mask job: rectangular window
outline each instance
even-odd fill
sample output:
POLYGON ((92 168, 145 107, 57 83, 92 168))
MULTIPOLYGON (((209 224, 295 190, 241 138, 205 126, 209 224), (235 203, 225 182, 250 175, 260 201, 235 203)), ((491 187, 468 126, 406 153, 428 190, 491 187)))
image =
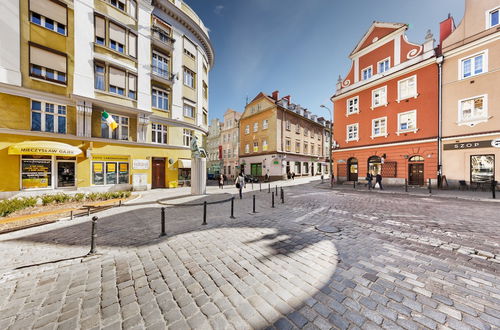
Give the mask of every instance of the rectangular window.
POLYGON ((257 141, 254 141, 253 144, 253 152, 258 152, 259 150, 259 145, 257 141))
POLYGON ((304 128, 304 136, 307 136, 305 137, 309 136, 309 132, 308 128, 304 128))
POLYGON ((33 100, 31 102, 31 130, 34 131, 50 132, 55 133, 66 134, 67 126, 66 128, 67 118, 67 110, 65 105, 60 105, 33 100))
POLYGON ((371 66, 362 70, 362 80, 366 80, 372 77, 372 68, 371 66))
POLYGON ((188 129, 183 129, 183 145, 186 146, 190 146, 191 142, 193 138, 193 131, 188 129))
POLYGON ((295 130, 297 134, 300 134, 301 128, 299 123, 297 123, 295 127, 295 130))
POLYGON ((470 164, 470 172, 471 170, 470 177, 471 177, 470 181, 474 183, 481 183, 490 182, 494 180, 495 170, 495 155, 471 155, 470 164))
POLYGON ((246 143, 245 148, 245 153, 249 153, 250 148, 248 143, 247 145, 246 143))
POLYGON ((108 92, 113 93, 124 96, 125 95, 126 81, 126 72, 119 69, 113 67, 109 67, 109 87, 108 92))
POLYGON ((410 111, 398 114, 398 130, 399 132, 410 131, 414 131, 417 129, 416 116, 416 110, 412 110, 414 111, 410 111))
POLYGON ((487 101, 487 96, 485 95, 459 101, 459 114, 458 123, 473 123, 476 121, 488 120, 487 101))
POLYGON ((245 128, 245 134, 249 134, 250 133, 250 129, 249 125, 246 125, 245 128))
POLYGON ((208 99, 208 86, 203 80, 203 89, 202 91, 204 99, 208 99))
POLYGON ((34 77, 58 83, 66 84, 66 73, 67 63, 66 56, 55 51, 52 51, 45 48, 38 47, 34 45, 30 45, 30 75, 34 77))
POLYGON ((95 89, 102 90, 104 91, 105 89, 105 65, 95 64, 94 69, 95 67, 95 89))
POLYGON ((355 124, 347 125, 346 130, 347 135, 346 138, 347 141, 357 141, 359 140, 358 135, 358 123, 355 124))
POLYGON ((384 118, 379 118, 372 120, 372 137, 387 136, 386 121, 386 117, 382 117, 384 118))
POLYGON ((118 125, 116 129, 112 130, 104 119, 101 118, 101 137, 106 138, 120 140, 128 140, 129 136, 129 118, 127 117, 116 115, 112 115, 110 114, 115 121, 118 125))
POLYGON ((285 141, 285 151, 290 152, 291 150, 291 140, 287 138, 285 141))
POLYGON ((136 99, 137 97, 137 91, 136 93, 137 87, 137 78, 135 75, 129 74, 128 75, 128 97, 132 99, 136 99))
POLYGON ((51 156, 35 156, 23 155, 21 161, 21 173, 22 189, 31 189, 52 188, 52 163, 51 156))
POLYGON ((124 53, 124 46, 126 42, 126 30, 123 28, 115 24, 110 22, 109 25, 109 30, 110 48, 118 52, 123 53, 124 53))
POLYGON ((154 52, 152 56, 152 72, 157 75, 166 79, 169 79, 169 61, 168 57, 161 55, 158 53, 154 52))
POLYGON ((123 11, 125 11, 125 1, 121 0, 108 0, 111 5, 123 11))
POLYGON ((184 68, 184 85, 189 87, 191 88, 195 88, 195 73, 192 71, 186 68, 184 68))
POLYGON ((134 34, 130 32, 129 31, 128 38, 128 55, 129 55, 135 58, 137 57, 137 36, 134 34))
POLYGON ((489 22, 489 28, 499 25, 499 13, 500 9, 498 8, 495 9, 489 12, 488 16, 489 22))
POLYGON ((403 80, 398 81, 398 100, 402 100, 408 98, 417 96, 417 91, 416 76, 412 76, 403 80))
POLYGON ((390 58, 386 58, 385 60, 379 61, 377 66, 378 68, 378 73, 382 73, 389 70, 390 68, 390 58))
POLYGON ((289 120, 286 120, 285 126, 286 128, 286 130, 290 131, 291 129, 291 124, 289 120))
POLYGON ((253 132, 257 132, 258 130, 258 125, 259 127, 258 122, 255 122, 253 125, 253 132))
POLYGON ((359 113, 359 97, 357 96, 347 100, 347 115, 353 114, 355 113, 359 113))
POLYGON ((263 129, 267 129, 268 127, 268 121, 266 118, 264 121, 263 119, 262 127, 263 129))
POLYGON ((169 93, 166 91, 161 90, 153 88, 152 93, 152 107, 166 111, 169 111, 169 93))
POLYGON ((204 107, 203 110, 203 124, 206 125, 208 124, 208 113, 206 109, 204 107))
POLYGON ((135 18, 137 17, 136 14, 137 4, 135 0, 128 0, 128 6, 127 11, 128 13, 131 17, 135 18))
POLYGON ((268 149, 268 145, 267 140, 263 140, 262 145, 262 149, 263 151, 267 151, 268 149))
POLYGON ((300 141, 296 141, 295 151, 296 153, 300 153, 301 151, 301 145, 300 141))
POLYGON ((99 16, 95 16, 94 18, 95 38, 95 42, 100 45, 105 45, 106 33, 106 26, 104 17, 99 16))
POLYGON ((38 25, 63 35, 66 35, 67 10, 66 6, 61 4, 54 1, 46 0, 29 0, 29 7, 31 12, 30 17, 31 22, 38 25))
POLYGON ((168 143, 167 135, 168 129, 169 128, 165 125, 154 123, 152 123, 152 141, 153 143, 166 144, 168 143))
POLYGON ((304 154, 308 154, 309 150, 309 147, 308 142, 304 142, 304 148, 303 150, 304 154))
POLYGON ((464 79, 470 77, 486 72, 487 72, 487 60, 486 52, 481 53, 468 58, 463 59, 460 61, 461 69, 461 75, 460 79, 464 79))
POLYGON ((195 116, 195 107, 188 104, 184 104, 183 109, 183 113, 184 117, 194 118, 195 116))
POLYGON ((380 88, 379 88, 372 91, 372 108, 382 106, 387 104, 387 87, 385 86, 380 88))
POLYGON ((194 60, 196 57, 193 53, 186 49, 184 49, 184 54, 188 56, 189 57, 194 60))

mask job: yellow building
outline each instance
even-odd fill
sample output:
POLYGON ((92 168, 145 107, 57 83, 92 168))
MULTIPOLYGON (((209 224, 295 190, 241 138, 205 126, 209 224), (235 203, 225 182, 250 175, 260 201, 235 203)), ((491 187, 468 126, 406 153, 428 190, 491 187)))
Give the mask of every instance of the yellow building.
POLYGON ((326 160, 328 156, 329 121, 325 121, 323 117, 318 117, 299 105, 291 103, 290 96, 279 97, 279 92, 275 91, 269 96, 261 92, 246 106, 239 122, 239 142, 240 146, 239 155, 239 170, 258 178, 264 178, 267 174, 271 180, 286 178, 293 173, 297 176, 311 176, 329 173, 326 160))
POLYGON ((6 45, 0 54, 0 170, 5 179, 0 182, 0 198, 12 196, 20 191, 152 189, 190 184, 190 141, 196 135, 203 144, 208 128, 208 74, 214 62, 214 54, 207 30, 197 15, 182 1, 174 0, 111 0, 14 0, 0 3, 0 8, 6 15, 0 24, 2 29, 1 44, 6 45), (106 111, 119 126, 113 131, 102 117, 106 111))

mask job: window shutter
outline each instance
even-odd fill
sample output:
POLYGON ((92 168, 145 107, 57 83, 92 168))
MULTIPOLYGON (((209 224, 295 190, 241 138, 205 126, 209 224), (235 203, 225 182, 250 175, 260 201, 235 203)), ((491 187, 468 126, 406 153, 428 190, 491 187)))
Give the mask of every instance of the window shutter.
POLYGON ((125 89, 125 85, 126 75, 124 71, 119 70, 112 67, 110 67, 109 70, 109 84, 118 87, 125 89))
POLYGON ((67 9, 66 7, 49 0, 30 0, 30 11, 35 12, 41 15, 51 19, 62 24, 66 25, 67 19, 67 9))
POLYGON ((99 16, 95 16, 95 33, 96 37, 99 37, 105 39, 105 34, 106 36, 105 29, 105 19, 99 16))
POLYGON ((185 49, 191 53, 196 56, 197 54, 196 46, 189 40, 188 39, 184 37, 184 49, 185 49))
POLYGON ((66 57, 62 55, 56 54, 47 50, 33 46, 30 46, 30 63, 61 72, 66 73, 66 57))
POLYGON ((129 74, 129 90, 134 91, 136 91, 137 87, 136 89, 137 84, 136 86, 137 77, 135 75, 129 74))
POLYGON ((129 33, 128 42, 128 54, 133 57, 137 57, 136 47, 137 37, 135 34, 129 33))
POLYGON ((113 23, 110 23, 109 25, 110 35, 110 39, 111 39, 123 45, 125 45, 126 42, 124 41, 126 40, 125 35, 125 29, 124 29, 113 23))

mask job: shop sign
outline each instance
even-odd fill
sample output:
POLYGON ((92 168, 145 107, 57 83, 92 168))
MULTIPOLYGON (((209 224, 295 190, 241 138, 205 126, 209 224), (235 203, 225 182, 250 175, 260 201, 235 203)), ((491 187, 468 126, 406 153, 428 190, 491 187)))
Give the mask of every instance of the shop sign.
MULTIPOLYGON (((486 140, 484 141, 476 141, 459 143, 445 144, 444 143, 443 149, 446 150, 459 150, 466 149, 483 148, 487 148, 495 145, 493 145, 494 140, 486 140)), ((498 140, 498 147, 500 147, 500 139, 496 139, 498 140)))
POLYGON ((496 148, 500 148, 500 139, 495 139, 491 141, 491 146, 495 147, 496 148))
POLYGON ((95 161, 108 161, 123 162, 127 162, 129 161, 129 157, 127 156, 122 156, 104 155, 92 155, 92 160, 95 161))
POLYGON ((133 169, 138 170, 148 170, 149 168, 149 160, 143 159, 134 159, 133 162, 133 169))
POLYGON ((346 161, 344 160, 338 160, 337 163, 346 163, 346 161))
POLYGON ((35 159, 22 159, 22 189, 42 188, 46 188, 50 186, 50 182, 51 168, 52 165, 51 160, 35 159))

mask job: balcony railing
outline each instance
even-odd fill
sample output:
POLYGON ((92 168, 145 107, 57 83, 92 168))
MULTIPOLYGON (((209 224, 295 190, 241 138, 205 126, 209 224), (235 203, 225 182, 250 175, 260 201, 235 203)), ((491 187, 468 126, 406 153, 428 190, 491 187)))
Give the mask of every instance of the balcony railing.
POLYGON ((158 66, 152 65, 152 72, 154 75, 170 82, 173 83, 175 76, 176 75, 169 72, 169 71, 162 68, 158 66))
POLYGON ((152 28, 152 32, 155 39, 159 41, 165 45, 172 48, 175 41, 175 39, 171 38, 166 31, 165 31, 159 27, 156 26, 152 28))

